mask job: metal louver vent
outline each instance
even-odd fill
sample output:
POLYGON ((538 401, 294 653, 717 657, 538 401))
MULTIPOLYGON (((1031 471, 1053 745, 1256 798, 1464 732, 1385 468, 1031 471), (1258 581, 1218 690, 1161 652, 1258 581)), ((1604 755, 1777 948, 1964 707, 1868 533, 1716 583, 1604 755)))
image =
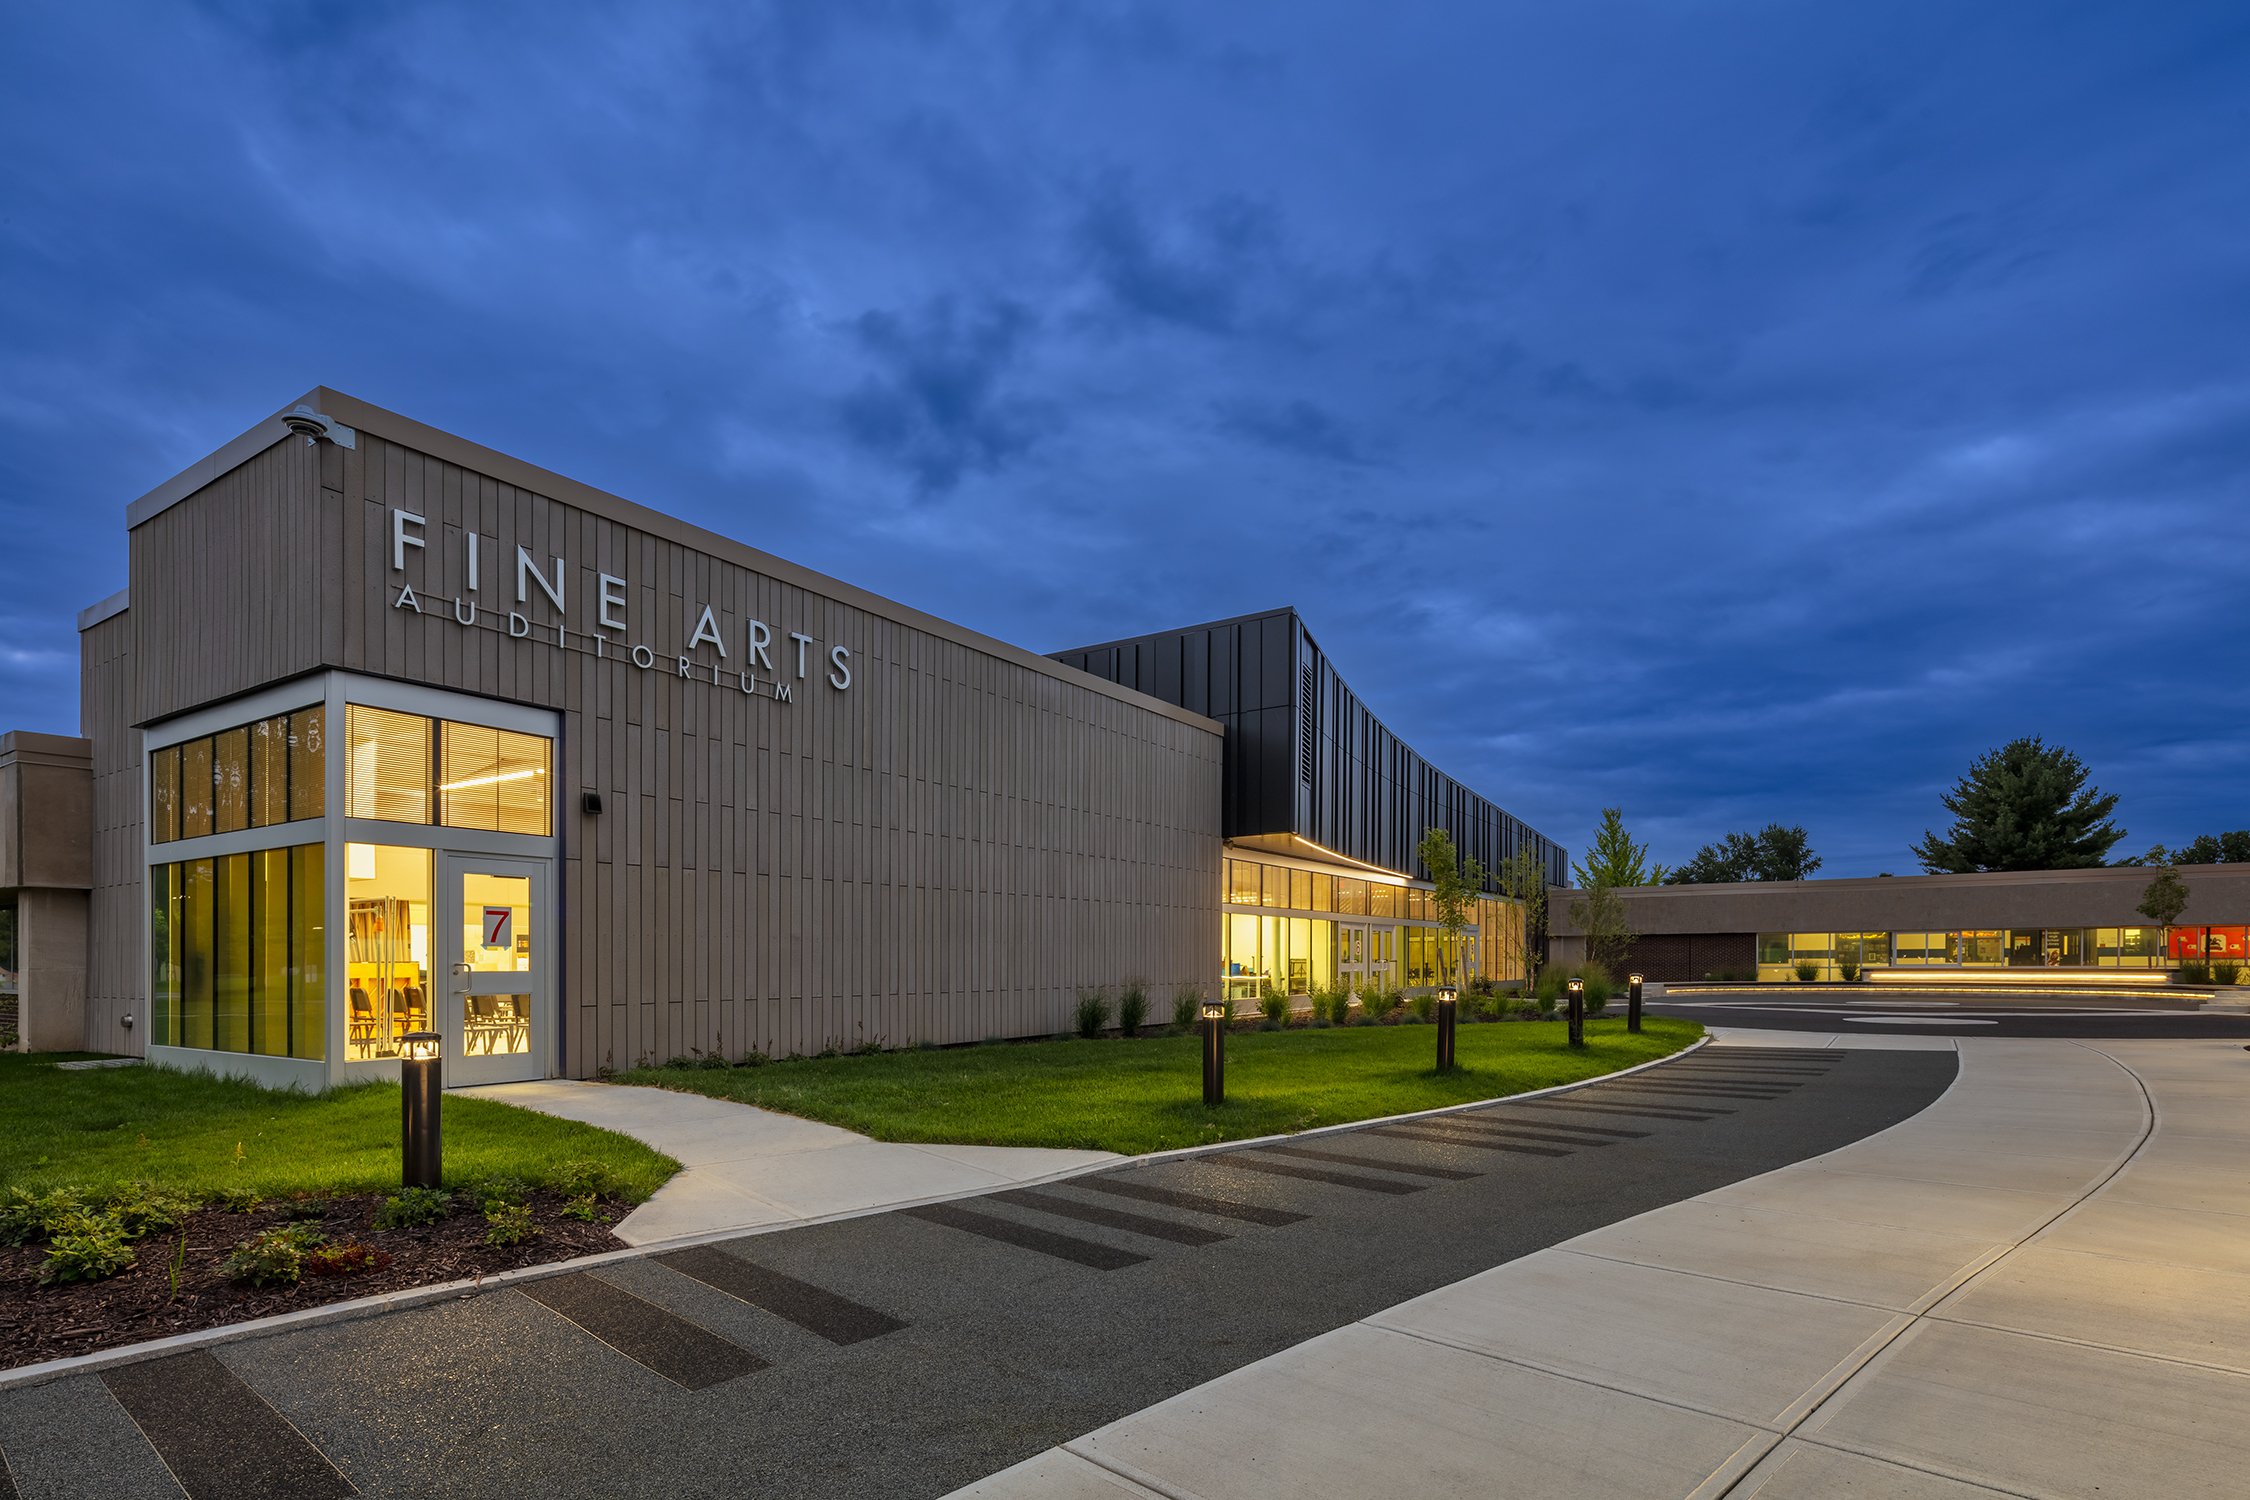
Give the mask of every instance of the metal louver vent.
POLYGON ((1316 724, 1315 673, 1311 664, 1302 667, 1300 707, 1300 778, 1304 784, 1311 785, 1314 779, 1316 724))

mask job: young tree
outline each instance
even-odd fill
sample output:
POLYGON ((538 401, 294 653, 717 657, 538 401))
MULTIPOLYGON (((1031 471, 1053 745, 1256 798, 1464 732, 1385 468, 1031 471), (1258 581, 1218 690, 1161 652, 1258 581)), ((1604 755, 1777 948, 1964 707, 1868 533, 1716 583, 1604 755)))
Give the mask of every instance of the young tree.
POLYGON ((1808 879, 1822 862, 1809 846, 1809 836, 1802 826, 1785 827, 1773 823, 1757 834, 1730 833, 1717 843, 1703 846, 1687 864, 1675 869, 1666 877, 1667 883, 1681 884, 1792 880, 1808 879))
POLYGON ((1573 900, 1569 909, 1572 921, 1584 931, 1588 957, 1613 972, 1623 965, 1633 943, 1639 935, 1632 926, 1617 888, 1606 884, 1586 887, 1582 895, 1573 900))
POLYGON ((1942 802, 1955 818, 1946 836, 1928 832, 1913 850, 1927 872, 1942 873, 2099 867, 2125 832, 2107 819, 2120 799, 2088 786, 2089 769, 2071 752, 2035 737, 2016 740, 1978 757, 1942 802))
POLYGON ((1523 909, 1526 981, 1535 981, 1544 959, 1548 887, 1546 865, 1536 854, 1527 849, 1520 849, 1503 861, 1494 877, 1502 894, 1520 903, 1523 909))
POLYGON ((2168 864, 2160 868, 2144 890, 2142 898, 2136 910, 2152 922, 2166 928, 2175 925, 2187 906, 2190 893, 2185 883, 2174 868, 2168 864))
POLYGON ((1588 889, 1598 886, 1632 887, 1661 883, 1667 873, 1662 865, 1648 866, 1647 845, 1633 841, 1623 826, 1620 808, 1612 807, 1603 810, 1601 827, 1584 863, 1573 864, 1572 877, 1579 888, 1588 889))
POLYGON ((1488 879, 1488 873, 1476 858, 1460 859, 1449 833, 1444 828, 1428 828, 1420 843, 1418 853, 1433 882, 1432 905, 1444 938, 1441 953, 1442 972, 1452 975, 1451 983, 1459 983, 1459 959, 1463 932, 1469 924, 1472 910, 1488 879))

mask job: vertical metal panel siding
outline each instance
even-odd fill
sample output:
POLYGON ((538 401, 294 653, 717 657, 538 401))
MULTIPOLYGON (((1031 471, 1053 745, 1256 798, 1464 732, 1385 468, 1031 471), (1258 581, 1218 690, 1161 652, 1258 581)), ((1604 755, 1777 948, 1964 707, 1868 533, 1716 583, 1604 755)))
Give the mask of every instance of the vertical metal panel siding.
MULTIPOLYGON (((701 1050, 798 1052, 835 1042, 949 1042, 1067 1030, 1078 985, 1207 983, 1217 971, 1221 736, 1172 718, 399 445, 365 430, 355 451, 283 442, 133 531, 130 642, 117 652, 117 718, 104 722, 96 755, 114 754, 124 728, 325 665, 557 709, 564 715, 557 774, 566 1070, 572 1073, 701 1050), (656 669, 506 636, 517 543, 541 560, 566 558, 570 625, 588 625, 600 572, 629 579, 628 637, 659 652, 656 669), (772 625, 774 662, 798 692, 791 705, 678 678, 671 655, 706 602, 728 630, 728 665, 740 665, 747 617, 772 625), (391 608, 388 505, 425 515, 428 548, 408 562, 429 614, 391 608), (483 536, 479 623, 460 627, 451 614, 467 529, 483 536), (853 649, 850 691, 826 685, 829 643, 853 649), (791 628, 818 637, 796 682, 791 628), (603 794, 602 817, 579 813, 579 790, 603 794)), ((131 831, 132 884, 100 927, 105 948, 138 929, 138 827, 131 831)), ((87 634, 89 703, 96 701, 94 657, 107 625, 87 634)), ((138 819, 138 769, 115 785, 138 819)), ((109 989, 138 995, 138 981, 119 973, 109 989)))
POLYGON ((1380 722, 1336 672, 1292 608, 1263 615, 1057 654, 1063 662, 1117 681, 1115 662, 1175 646, 1189 658, 1209 661, 1209 687, 1201 702, 1187 702, 1192 673, 1183 673, 1180 692, 1158 694, 1226 724, 1224 827, 1228 837, 1292 833, 1356 859, 1423 876, 1415 853, 1425 829, 1445 826, 1463 851, 1493 869, 1521 847, 1536 850, 1555 885, 1567 881, 1566 851, 1430 764, 1380 722), (1314 773, 1308 785, 1301 774, 1306 734, 1310 734, 1314 773))

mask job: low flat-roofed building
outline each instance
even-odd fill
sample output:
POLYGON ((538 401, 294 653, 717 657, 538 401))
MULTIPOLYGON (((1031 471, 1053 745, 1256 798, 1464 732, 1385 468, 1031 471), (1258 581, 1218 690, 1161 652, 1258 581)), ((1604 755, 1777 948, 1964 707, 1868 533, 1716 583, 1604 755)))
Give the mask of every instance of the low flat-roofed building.
MULTIPOLYGON (((1706 979, 1793 979, 1799 964, 1812 964, 1821 978, 1837 978, 1839 966, 1975 974, 2027 968, 2160 971, 2185 962, 2250 960, 2250 865, 2177 866, 2191 897, 2178 923, 2166 928, 2136 911, 2155 869, 2131 867, 1634 887, 1617 891, 1630 927, 1637 933, 1626 966, 1652 979, 1676 982, 1706 979)), ((1550 893, 1550 958, 1570 963, 1585 956, 1585 931, 1570 909, 1583 893, 1560 888, 1550 893)))

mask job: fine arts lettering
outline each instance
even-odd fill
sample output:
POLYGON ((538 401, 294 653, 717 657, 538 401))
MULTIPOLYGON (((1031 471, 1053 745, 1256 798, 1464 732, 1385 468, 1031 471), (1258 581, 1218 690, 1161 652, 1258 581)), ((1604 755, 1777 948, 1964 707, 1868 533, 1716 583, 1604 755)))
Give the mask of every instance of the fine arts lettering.
MULTIPOLYGON (((597 575, 593 629, 574 631, 560 622, 534 622, 527 613, 535 589, 558 615, 566 615, 566 560, 554 557, 544 570, 524 546, 515 547, 514 608, 506 611, 507 633, 516 639, 543 639, 537 632, 551 632, 551 644, 653 671, 661 658, 649 645, 627 643, 627 580, 607 573, 597 575)), ((772 653, 777 644, 773 630, 762 620, 744 619, 739 666, 735 662, 713 606, 701 605, 687 636, 686 654, 672 654, 665 663, 677 676, 783 702, 794 702, 794 684, 808 678, 808 655, 817 638, 794 630, 782 637, 795 648, 783 647, 784 670, 777 670, 772 653), (694 654, 707 646, 716 651, 716 659, 698 660, 694 654), (783 674, 793 667, 794 682, 783 674)), ((465 532, 466 592, 451 599, 425 601, 408 582, 396 581, 391 607, 420 614, 450 611, 457 624, 474 627, 480 617, 481 536, 465 532)), ((426 517, 394 506, 391 510, 390 570, 403 575, 408 548, 426 551, 426 517)), ((835 644, 826 650, 826 679, 833 690, 848 690, 853 682, 849 648, 835 644)))

